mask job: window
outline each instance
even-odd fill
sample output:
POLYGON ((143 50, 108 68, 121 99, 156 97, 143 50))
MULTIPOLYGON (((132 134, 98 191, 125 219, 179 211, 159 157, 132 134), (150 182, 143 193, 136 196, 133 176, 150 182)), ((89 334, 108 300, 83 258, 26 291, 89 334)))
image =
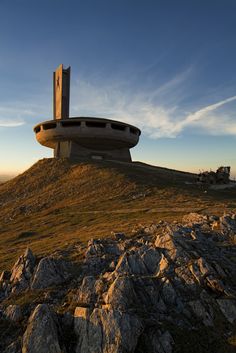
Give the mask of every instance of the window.
POLYGON ((124 131, 125 130, 125 126, 124 125, 116 124, 112 123, 114 124, 111 124, 111 128, 117 130, 124 131))
POLYGON ((55 123, 46 123, 48 124, 43 124, 43 130, 53 129, 56 128, 57 124, 55 123))
POLYGON ((88 127, 100 128, 104 128, 106 127, 106 123, 93 121, 89 122, 91 121, 88 122, 87 120, 86 125, 88 127))
POLYGON ((81 122, 79 121, 64 121, 60 123, 62 124, 61 125, 64 127, 70 127, 77 126, 81 126, 81 122))
POLYGON ((37 135, 38 131, 39 133, 41 129, 41 126, 37 126, 34 128, 34 131, 37 135))

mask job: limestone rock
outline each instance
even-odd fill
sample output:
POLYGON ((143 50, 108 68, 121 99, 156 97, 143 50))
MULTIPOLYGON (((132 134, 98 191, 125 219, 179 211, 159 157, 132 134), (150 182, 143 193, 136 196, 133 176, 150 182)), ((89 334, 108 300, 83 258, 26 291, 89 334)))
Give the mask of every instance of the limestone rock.
POLYGON ((213 326, 213 320, 212 313, 209 313, 203 305, 200 300, 195 300, 197 301, 191 301, 188 303, 196 316, 201 320, 205 326, 213 326))
POLYGON ((163 281, 161 293, 163 299, 165 303, 165 304, 170 305, 175 305, 177 297, 177 294, 174 288, 169 279, 164 277, 164 278, 161 279, 162 283, 163 281))
POLYGON ((172 353, 174 344, 174 340, 169 331, 166 331, 162 332, 162 331, 157 329, 149 328, 144 331, 139 339, 138 349, 137 350, 138 352, 153 353, 172 353))
POLYGON ((194 212, 183 216, 183 223, 186 223, 191 226, 194 225, 198 224, 202 224, 207 221, 207 216, 197 213, 194 213, 194 212))
POLYGON ((9 305, 6 309, 4 313, 5 313, 6 318, 12 321, 17 322, 21 320, 23 316, 22 315, 21 307, 18 305, 9 305))
POLYGON ((233 215, 225 214, 224 216, 220 217, 220 219, 221 229, 226 232, 231 232, 236 233, 236 219, 235 215, 233 215))
POLYGON ((76 349, 76 353, 129 353, 134 352, 140 334, 142 329, 142 325, 136 316, 127 313, 123 313, 117 310, 95 309, 90 313, 89 309, 83 308, 76 308, 74 318, 75 331, 78 338, 78 343, 76 349))
POLYGON ((16 342, 12 342, 3 352, 4 353, 20 353, 22 352, 20 346, 20 344, 17 340, 16 342))
POLYGON ((87 276, 85 277, 84 277, 81 285, 78 292, 78 302, 80 303, 87 304, 94 303, 96 299, 95 286, 95 284, 96 280, 94 276, 87 276))
POLYGON ((46 304, 39 304, 35 309, 29 319, 27 328, 23 337, 23 342, 22 353, 64 353, 60 347, 58 339, 57 321, 55 315, 46 304))
MULTIPOLYGON (((29 294, 38 301, 41 293, 40 302, 52 304, 51 310, 47 304, 40 304, 31 315, 23 341, 23 353, 39 352, 88 353, 171 353, 175 351, 201 352, 207 346, 212 353, 215 347, 212 342, 223 346, 222 351, 227 351, 226 339, 232 334, 236 318, 236 310, 235 247, 231 240, 234 233, 235 214, 228 215, 221 219, 194 214, 185 218, 186 224, 175 222, 171 224, 164 222, 148 227, 142 224, 131 238, 116 237, 89 241, 87 249, 82 244, 74 248, 79 259, 84 258, 78 264, 78 272, 72 270, 72 264, 65 261, 63 257, 66 251, 60 251, 60 258, 49 256, 41 259, 37 266, 33 255, 28 251, 14 266, 10 280, 6 278, 0 282, 0 300, 5 299, 13 288, 31 288, 30 294, 17 292, 17 299, 29 294), (220 222, 220 229, 212 227, 215 221, 220 222), (77 306, 73 316, 70 312, 77 306), (52 311, 58 309, 58 316, 52 311)), ((25 321, 17 317, 19 307, 14 305, 5 308, 6 301, 3 301, 0 311, 0 319, 4 328, 3 332, 9 332, 9 336, 0 341, 0 352, 9 349, 8 353, 19 353, 16 346, 12 345, 20 335, 25 321)), ((28 316, 34 303, 24 305, 24 316, 28 316)))
POLYGON ((116 279, 111 285, 109 289, 105 298, 105 303, 111 305, 112 308, 120 309, 123 310, 131 308, 135 301, 136 294, 135 293, 132 281, 129 277, 117 277, 116 279))
POLYGON ((11 276, 10 280, 12 284, 12 292, 19 292, 29 287, 30 281, 33 274, 34 269, 35 265, 35 258, 31 250, 29 248, 25 251, 24 255, 20 256, 16 263, 14 265, 11 272, 11 276))
POLYGON ((217 299, 217 302, 220 308, 220 309, 228 321, 233 324, 236 319, 236 302, 231 300, 225 299, 217 299))
POLYGON ((33 289, 38 289, 47 288, 51 286, 59 285, 63 283, 70 278, 70 275, 68 265, 64 260, 59 259, 55 259, 51 257, 46 257, 41 259, 38 265, 35 273, 34 276, 31 287, 33 289))

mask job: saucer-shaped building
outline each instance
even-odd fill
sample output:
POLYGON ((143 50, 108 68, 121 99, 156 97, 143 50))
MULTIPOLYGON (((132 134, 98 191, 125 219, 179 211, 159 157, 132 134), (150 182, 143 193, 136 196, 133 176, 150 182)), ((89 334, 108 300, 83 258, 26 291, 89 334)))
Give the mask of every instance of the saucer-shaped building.
POLYGON ((54 149, 54 157, 68 158, 73 159, 83 158, 104 159, 110 159, 128 162, 131 162, 130 148, 136 146, 139 140, 140 130, 134 126, 124 123, 107 119, 79 117, 77 118, 61 119, 42 122, 34 127, 37 141, 44 146, 54 149))
POLYGON ((61 64, 54 74, 54 120, 47 121, 37 124, 34 128, 37 140, 41 145, 54 149, 54 157, 59 158, 68 158, 74 160, 81 159, 105 159, 122 161, 127 162, 131 162, 130 148, 137 145, 141 132, 137 127, 118 121, 94 117, 77 117, 69 118, 69 94, 70 68, 64 70, 61 64))

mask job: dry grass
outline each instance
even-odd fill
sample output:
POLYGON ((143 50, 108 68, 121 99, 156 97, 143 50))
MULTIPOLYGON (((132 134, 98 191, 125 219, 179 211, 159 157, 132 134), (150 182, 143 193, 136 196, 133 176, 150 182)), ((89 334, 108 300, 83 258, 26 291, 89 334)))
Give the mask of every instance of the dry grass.
POLYGON ((208 213, 222 214, 224 210, 232 210, 236 208, 236 190, 212 191, 205 193, 203 189, 195 185, 186 185, 184 181, 193 181, 195 177, 193 174, 183 173, 162 168, 145 166, 141 164, 126 164, 111 162, 100 162, 72 164, 65 160, 45 159, 38 162, 24 173, 0 186, 0 210, 1 214, 0 223, 1 227, 0 248, 0 269, 9 269, 19 254, 23 252, 26 246, 30 246, 35 253, 41 256, 58 249, 66 248, 77 241, 85 242, 92 237, 105 237, 110 235, 111 231, 121 231, 130 234, 134 226, 140 223, 148 223, 157 222, 162 219, 167 220, 180 220, 184 214, 194 211, 208 213))

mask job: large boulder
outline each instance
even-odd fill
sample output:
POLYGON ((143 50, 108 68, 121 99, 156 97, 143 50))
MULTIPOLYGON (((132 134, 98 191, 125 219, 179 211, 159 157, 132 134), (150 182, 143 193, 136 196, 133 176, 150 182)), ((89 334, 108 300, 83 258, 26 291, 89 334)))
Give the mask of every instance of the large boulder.
POLYGON ((23 337, 23 342, 22 353, 63 353, 59 343, 58 336, 57 320, 56 316, 46 304, 39 304, 35 309, 29 319, 28 325, 23 337))
POLYGON ((111 285, 105 297, 105 303, 109 305, 113 308, 124 310, 132 307, 132 306, 136 300, 136 296, 133 285, 132 280, 128 277, 117 277, 113 283, 111 285))
POLYGON ((25 252, 22 256, 20 256, 16 263, 14 265, 11 272, 10 282, 12 283, 12 292, 15 293, 19 293, 19 292, 28 288, 34 271, 35 263, 35 257, 32 252, 28 247, 25 252))
POLYGON ((51 257, 46 257, 41 259, 37 267, 31 286, 32 289, 42 289, 57 285, 59 285, 63 283, 70 278, 69 266, 67 262, 61 259, 55 259, 51 257))
POLYGON ((129 353, 134 352, 139 337, 142 330, 142 325, 136 316, 128 313, 123 313, 117 310, 95 309, 91 312, 86 308, 77 307, 74 314, 74 324, 75 332, 78 338, 78 343, 76 349, 76 353, 129 353))

